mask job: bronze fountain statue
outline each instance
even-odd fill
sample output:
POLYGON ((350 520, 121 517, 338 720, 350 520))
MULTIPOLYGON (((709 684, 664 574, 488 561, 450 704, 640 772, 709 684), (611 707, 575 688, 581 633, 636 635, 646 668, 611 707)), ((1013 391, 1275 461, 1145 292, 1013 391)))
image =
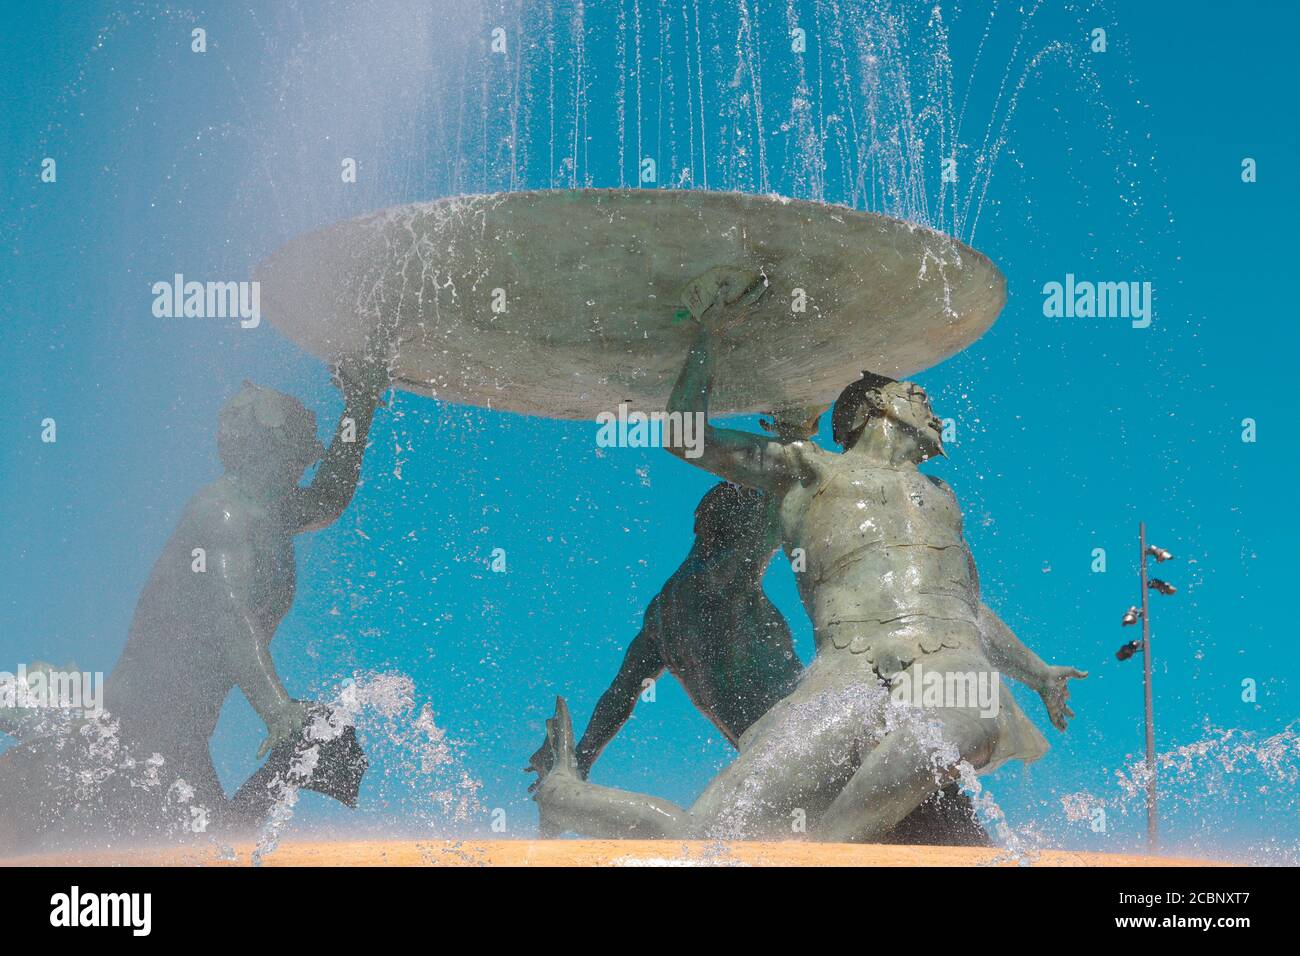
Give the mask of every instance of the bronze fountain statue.
POLYGON ((222 409, 218 443, 226 474, 192 498, 141 595, 126 647, 104 690, 111 731, 77 732, 62 751, 38 734, 2 756, 0 843, 11 849, 75 829, 86 815, 113 836, 158 832, 158 787, 195 816, 195 829, 237 830, 261 818, 303 747, 320 746, 320 775, 299 782, 353 803, 366 762, 348 728, 332 727, 328 709, 292 699, 277 675, 268 646, 295 592, 294 536, 335 521, 351 501, 379 392, 392 385, 443 399, 560 418, 590 419, 623 403, 697 418, 705 438, 697 456, 669 450, 724 480, 700 501, 693 550, 647 610, 643 627, 579 742, 562 697, 532 764, 543 832, 610 837, 781 839, 803 830, 814 840, 984 842, 960 785, 1011 760, 1034 761, 1048 746, 999 679, 1005 674, 1037 691, 1058 729, 1070 718, 1067 683, 1084 672, 1043 663, 984 603, 953 490, 917 467, 944 452, 941 430, 924 389, 905 379, 968 346, 992 325, 1005 300, 1004 279, 985 257, 948 236, 879 215, 781 198, 673 190, 577 190, 462 197, 388 210, 296 239, 257 268, 271 322, 296 342, 337 365, 346 406, 339 433, 326 452, 315 438, 315 418, 292 397, 249 384, 222 409), (589 782, 590 767, 630 714, 642 685, 669 669, 738 753, 690 808, 589 782), (237 687, 267 725, 266 765, 231 799, 218 782, 207 747, 223 701, 237 687), (817 650, 806 669, 795 655, 788 626, 762 592, 762 576, 778 546, 791 557, 817 650), (717 426, 707 416, 779 409, 766 436, 717 426), (817 414, 834 399, 831 424, 839 454, 815 444, 817 414), (80 787, 109 735, 115 770, 80 787), (325 453, 310 487, 298 482, 325 453))

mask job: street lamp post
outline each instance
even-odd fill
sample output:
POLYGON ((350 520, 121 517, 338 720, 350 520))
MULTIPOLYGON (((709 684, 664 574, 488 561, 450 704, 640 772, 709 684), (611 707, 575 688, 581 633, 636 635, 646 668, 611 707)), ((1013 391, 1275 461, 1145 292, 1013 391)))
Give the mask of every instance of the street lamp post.
POLYGON ((1142 610, 1144 698, 1146 759, 1148 776, 1147 788, 1148 846, 1149 853, 1156 852, 1157 840, 1156 778, 1152 681, 1152 657, 1151 653, 1146 539, 1144 522, 1139 522, 1142 610))
MULTIPOLYGON (((1130 607, 1123 617, 1122 626, 1134 625, 1140 618, 1142 625, 1142 639, 1140 645, 1143 657, 1145 740, 1147 776, 1146 787, 1146 798, 1148 825, 1148 852, 1155 853, 1157 845, 1157 800, 1151 652, 1148 591, 1154 590, 1163 595, 1173 595, 1177 588, 1160 579, 1148 577, 1147 558, 1153 556, 1158 564, 1171 559, 1173 555, 1165 549, 1147 544, 1144 521, 1139 523, 1141 608, 1130 607)), ((1137 641, 1121 646, 1116 656, 1121 661, 1129 659, 1137 649, 1137 641)))

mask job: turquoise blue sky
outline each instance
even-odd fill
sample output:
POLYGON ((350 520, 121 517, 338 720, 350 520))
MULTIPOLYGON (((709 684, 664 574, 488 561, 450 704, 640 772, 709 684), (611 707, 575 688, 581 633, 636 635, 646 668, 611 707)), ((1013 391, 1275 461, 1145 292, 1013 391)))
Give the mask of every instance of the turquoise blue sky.
MULTIPOLYGON (((985 781, 1014 828, 1047 843, 1117 851, 1139 845, 1145 817, 1115 778, 1142 748, 1140 667, 1115 661, 1121 612, 1136 600, 1137 522, 1179 558, 1160 572, 1181 589, 1153 610, 1159 751, 1205 744, 1206 755, 1162 776, 1169 844, 1191 850, 1238 849, 1257 859, 1296 859, 1298 648, 1290 607, 1297 523, 1293 505, 1296 331, 1291 246, 1296 207, 1293 42, 1300 20, 1292 3, 1021 4, 941 3, 943 39, 925 4, 830 2, 614 3, 576 5, 317 3, 121 7, 6 3, 0 16, 3 256, 0 260, 0 428, 0 670, 43 658, 109 671, 124 643, 135 599, 187 498, 216 475, 215 412, 245 377, 298 394, 328 427, 340 410, 325 367, 270 328, 152 317, 150 284, 179 272, 198 278, 245 279, 260 258, 302 231, 379 207, 469 191, 635 183, 638 157, 655 158, 659 187, 724 188, 815 198, 914 217, 971 240, 1006 272, 1009 301, 997 325, 969 350, 918 377, 958 430, 948 459, 931 467, 956 489, 989 602, 1042 657, 1092 670, 1075 692, 1076 721, 1066 735, 1050 729, 1037 698, 1017 693, 1054 748, 1033 768, 1007 767, 985 781), (1066 277, 1153 283, 1156 318, 1146 330, 1119 319, 1045 318, 1041 288, 1066 277), (835 132, 866 121, 867 75, 880 69, 879 163, 869 167, 835 132), (1106 833, 1067 819, 1064 799, 1083 792, 1108 805, 1106 833), (939 160, 957 141, 959 213, 941 203, 939 160), (888 158, 901 115, 926 132, 905 163, 888 158), (876 187, 896 171, 916 177, 907 197, 876 187), (887 39, 870 65, 857 45, 866 30, 887 39), (951 132, 944 145, 920 117, 929 108, 951 132), (358 183, 340 182, 341 158, 358 160, 358 183), (57 444, 39 441, 44 417, 58 421, 57 444), (791 24, 806 30, 807 51, 791 52, 791 24), (43 158, 57 160, 57 182, 40 181, 43 158), (1089 49, 1094 27, 1108 31, 1105 53, 1089 49), (1245 157, 1258 161, 1258 182, 1241 181, 1245 157), (488 47, 498 25, 508 40, 504 57, 488 47), (206 29, 207 52, 191 51, 193 28, 206 29), (1092 572, 1093 549, 1106 549, 1107 571, 1092 572), (1258 441, 1242 442, 1245 418, 1257 421, 1258 441)), ((522 768, 558 692, 584 723, 651 599, 691 544, 691 510, 709 479, 660 451, 596 448, 594 424, 527 419, 403 395, 378 418, 358 497, 340 523, 299 541, 300 594, 272 649, 290 690, 307 697, 359 672, 403 672, 456 746, 455 763, 411 785, 399 747, 380 748, 358 818, 366 826, 484 831, 500 807, 513 835, 527 835, 536 821, 522 768), (461 822, 423 811, 423 787, 454 786, 462 770, 480 784, 477 809, 461 822), (508 553, 507 574, 487 569, 495 547, 508 553)), ((667 679, 597 766, 595 779, 688 802, 728 758, 729 748, 667 679)), ((231 698, 213 747, 224 780, 232 786, 252 769, 261 728, 244 700, 231 698)), ((766 583, 810 655, 812 640, 787 567, 778 560, 766 583)), ((334 808, 308 794, 294 826, 338 822, 334 808)))

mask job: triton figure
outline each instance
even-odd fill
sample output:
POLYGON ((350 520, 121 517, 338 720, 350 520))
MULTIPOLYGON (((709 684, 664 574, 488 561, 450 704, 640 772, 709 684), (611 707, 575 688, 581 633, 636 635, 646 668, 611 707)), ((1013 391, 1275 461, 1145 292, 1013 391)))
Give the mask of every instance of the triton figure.
MULTIPOLYGON (((317 440, 315 416, 292 396, 248 383, 221 409, 217 443, 226 474, 191 498, 140 596, 123 653, 104 685, 104 708, 109 719, 78 729, 63 743, 37 737, 4 754, 4 778, 23 789, 0 799, 0 847, 93 826, 118 835, 163 836, 157 830, 188 806, 194 829, 207 830, 249 823, 270 804, 262 789, 287 765, 313 706, 289 697, 269 653, 271 640, 294 600, 296 575, 293 536, 329 526, 348 507, 358 482, 369 426, 388 376, 384 361, 348 358, 335 369, 346 407, 328 451, 317 440), (235 688, 244 694, 269 731, 257 755, 276 753, 272 761, 234 801, 226 797, 212 764, 208 745, 225 699, 235 688), (298 486, 306 469, 321 461, 309 487, 298 486)), ((349 728, 321 750, 323 757, 349 766, 328 768, 321 791, 352 799, 365 764, 349 728)))
MULTIPOLYGON (((763 577, 780 543, 780 525, 773 495, 723 482, 706 493, 695 509, 695 542, 686 559, 651 602, 613 682, 599 700, 587 728, 577 746, 577 770, 585 781, 596 759, 630 717, 647 684, 668 670, 682 685, 690 699, 734 747, 754 722, 793 690, 803 670, 785 620, 763 591, 763 577)), ((954 784, 926 801, 880 841, 939 845, 987 845, 987 835, 976 820, 970 800, 954 784)), ((822 409, 783 409, 760 423, 781 441, 803 441, 816 434, 822 409)), ((528 769, 540 769, 546 756, 543 747, 528 769)))
MULTIPOLYGON (((1072 668, 1047 666, 983 605, 956 498, 943 482, 920 473, 917 464, 942 453, 941 429, 922 388, 867 373, 841 393, 832 412, 833 434, 844 453, 829 453, 810 441, 786 443, 754 434, 707 426, 702 455, 690 463, 775 498, 785 547, 807 557, 798 585, 814 626, 816 657, 793 690, 747 730, 736 757, 689 810, 650 796, 596 786, 581 778, 567 707, 560 698, 540 758, 536 795, 545 827, 599 837, 688 838, 788 838, 793 818, 805 817, 816 840, 876 842, 965 768, 989 772, 1010 759, 1035 760, 1047 745, 998 678, 1003 673, 1037 690, 1060 730, 1069 716, 1067 680, 1086 675, 1072 668), (925 671, 998 690, 991 710, 968 700, 896 700, 889 689, 907 683, 923 661, 925 671)), ((684 301, 701 325, 668 409, 707 414, 716 341, 764 292, 762 280, 742 270, 714 270, 687 290, 684 301)))

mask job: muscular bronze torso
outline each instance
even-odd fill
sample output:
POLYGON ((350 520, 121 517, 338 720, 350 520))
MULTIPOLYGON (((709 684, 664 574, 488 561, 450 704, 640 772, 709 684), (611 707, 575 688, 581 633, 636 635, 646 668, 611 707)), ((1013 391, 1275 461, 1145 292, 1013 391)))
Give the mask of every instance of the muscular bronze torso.
POLYGON ((134 614, 127 643, 106 684, 106 701, 111 715, 121 720, 123 732, 145 745, 159 747, 172 743, 198 747, 213 733, 222 705, 238 680, 228 665, 227 633, 214 625, 228 596, 219 592, 225 579, 212 565, 196 571, 194 549, 203 549, 205 563, 232 559, 246 566, 234 572, 246 585, 251 620, 265 648, 293 603, 296 585, 296 564, 292 533, 276 506, 243 496, 227 475, 201 491, 188 504, 180 522, 152 569, 134 614), (239 542, 234 548, 217 547, 233 539, 239 542))
POLYGON ((655 598, 646 614, 647 631, 652 635, 665 666, 680 681, 693 702, 734 745, 748 727, 795 686, 803 666, 794 653, 790 631, 784 619, 762 590, 762 572, 770 561, 770 552, 765 558, 753 557, 756 567, 737 570, 733 554, 711 560, 692 555, 655 598))
POLYGON ((894 468, 858 462, 844 455, 830 455, 804 444, 797 451, 808 478, 790 487, 781 501, 781 518, 788 554, 801 548, 807 569, 798 576, 800 592, 813 623, 818 651, 843 650, 867 656, 880 666, 892 667, 943 647, 978 646, 979 592, 962 530, 962 516, 954 496, 946 485, 912 468, 894 468))

